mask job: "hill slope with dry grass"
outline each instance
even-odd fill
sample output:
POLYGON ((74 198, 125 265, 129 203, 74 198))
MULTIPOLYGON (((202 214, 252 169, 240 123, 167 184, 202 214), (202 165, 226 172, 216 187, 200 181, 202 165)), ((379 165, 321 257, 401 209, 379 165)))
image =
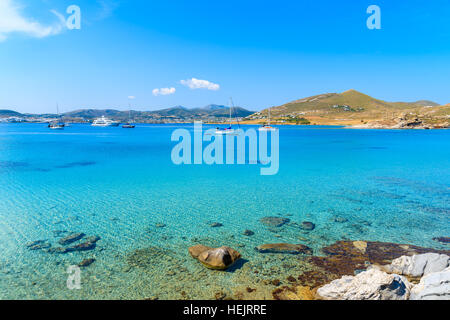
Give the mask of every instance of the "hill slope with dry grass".
MULTIPOLYGON (((366 126, 369 127, 446 127, 450 126, 449 120, 450 114, 450 105, 440 106, 436 103, 426 100, 422 100, 414 102, 389 102, 374 98, 355 90, 351 90, 341 93, 328 93, 314 96, 293 101, 280 106, 271 108, 271 117, 273 122, 282 123, 304 124, 337 125, 350 125, 362 127, 366 126)), ((247 117, 248 122, 257 123, 267 122, 268 109, 247 117)))

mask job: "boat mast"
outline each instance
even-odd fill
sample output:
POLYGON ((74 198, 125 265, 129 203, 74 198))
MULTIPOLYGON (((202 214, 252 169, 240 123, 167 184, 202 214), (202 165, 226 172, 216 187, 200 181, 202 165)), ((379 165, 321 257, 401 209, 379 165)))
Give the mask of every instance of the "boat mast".
POLYGON ((230 126, 230 130, 232 126, 232 107, 233 101, 232 103, 232 99, 230 96, 230 103, 231 101, 230 106, 230 120, 229 118, 230 126))
POLYGON ((131 123, 131 104, 129 101, 129 116, 128 123, 132 124, 131 123))
POLYGON ((60 116, 59 109, 59 105, 58 102, 56 108, 57 106, 57 118, 59 118, 60 122, 62 121, 62 117, 60 116))

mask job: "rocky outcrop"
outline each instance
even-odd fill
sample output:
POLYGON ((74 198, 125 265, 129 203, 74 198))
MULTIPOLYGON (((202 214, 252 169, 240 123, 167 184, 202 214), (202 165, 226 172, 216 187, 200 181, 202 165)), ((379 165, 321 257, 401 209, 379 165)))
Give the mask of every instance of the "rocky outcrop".
POLYGON ((194 245, 196 246, 189 247, 188 250, 190 254, 193 258, 198 259, 199 255, 203 252, 211 249, 213 248, 202 245, 194 245))
POLYGON ((309 254, 309 255, 313 253, 312 249, 305 245, 301 244, 276 243, 278 244, 264 244, 259 246, 255 248, 258 252, 263 253, 274 253, 295 254, 309 254))
POLYGON ((322 287, 317 290, 317 297, 328 300, 408 300, 410 293, 411 285, 405 277, 394 274, 389 274, 375 267, 371 267, 366 271, 362 272, 355 276, 345 276, 322 287))
POLYGON ((232 266, 235 262, 241 258, 241 254, 237 251, 229 247, 224 246, 219 248, 212 248, 201 245, 197 245, 189 248, 189 253, 206 267, 210 269, 219 270, 224 270, 232 266))
POLYGON ((450 266, 450 256, 443 254, 431 253, 422 254, 411 256, 403 256, 399 258, 393 260, 391 264, 384 267, 387 272, 414 277, 421 277, 428 274, 441 271, 445 269, 450 266))
POLYGON ((347 275, 354 275, 355 271, 366 270, 368 266, 373 264, 382 265, 386 265, 391 263, 395 259, 402 256, 411 256, 431 252, 450 255, 450 251, 446 250, 439 250, 411 245, 381 242, 361 241, 339 241, 321 249, 324 255, 316 256, 309 256, 305 259, 313 267, 313 271, 307 271, 300 275, 298 280, 300 284, 314 288, 318 287, 347 275))
POLYGON ((450 266, 444 270, 428 274, 423 277, 422 278, 419 283, 412 288, 411 293, 410 300, 450 300, 450 266))
POLYGON ((331 300, 404 300, 408 299, 415 300, 450 300, 450 258, 448 255, 435 253, 426 253, 412 256, 403 256, 393 260, 391 264, 381 267, 375 266, 371 266, 365 271, 360 273, 355 276, 345 276, 322 287, 317 290, 317 294, 319 298, 331 300), (419 284, 414 286, 407 280, 406 275, 412 279, 421 277, 419 284))

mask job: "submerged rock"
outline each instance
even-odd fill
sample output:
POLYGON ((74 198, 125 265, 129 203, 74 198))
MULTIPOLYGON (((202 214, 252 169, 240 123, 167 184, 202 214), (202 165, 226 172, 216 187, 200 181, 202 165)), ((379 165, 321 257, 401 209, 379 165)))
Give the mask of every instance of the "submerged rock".
POLYGON ((253 231, 249 230, 245 230, 243 233, 243 235, 248 236, 253 236, 255 233, 253 231))
POLYGON ((177 263, 172 260, 172 252, 166 249, 153 246, 141 249, 137 249, 127 255, 126 259, 128 263, 131 267, 136 267, 144 269, 144 271, 150 271, 154 269, 155 265, 161 265, 165 263, 171 264, 172 265, 177 263))
POLYGON ((221 227, 224 225, 222 223, 214 222, 215 223, 211 223, 210 226, 210 227, 214 228, 221 227))
POLYGON ((436 272, 428 274, 421 278, 420 282, 412 288, 411 293, 410 300, 450 300, 450 267, 449 267, 439 272, 436 272))
POLYGON ((301 223, 300 228, 307 231, 311 231, 315 229, 315 224, 311 222, 307 221, 305 221, 301 223))
POLYGON ((96 243, 94 242, 84 242, 67 248, 67 251, 85 251, 94 250, 96 247, 96 243))
POLYGON ((213 248, 202 245, 194 245, 196 246, 189 247, 188 250, 190 254, 193 258, 198 259, 199 255, 203 252, 211 249, 213 248))
POLYGON ((264 217, 260 219, 260 221, 261 223, 267 226, 274 227, 280 227, 289 222, 290 222, 290 219, 281 217, 264 217))
POLYGON ((348 219, 344 217, 336 216, 334 216, 333 219, 334 222, 339 223, 343 223, 348 222, 348 219))
POLYGON ((405 277, 398 275, 386 273, 377 268, 373 267, 366 271, 362 272, 355 276, 345 276, 326 285, 318 289, 317 293, 319 297, 328 300, 408 300, 410 293, 411 285, 405 277))
POLYGON ((64 254, 70 251, 66 248, 62 247, 53 247, 51 248, 50 248, 46 251, 49 253, 62 254, 64 254))
POLYGON ((311 254, 313 253, 312 249, 305 245, 301 244, 276 243, 278 244, 264 244, 259 246, 255 248, 258 252, 263 253, 274 253, 295 254, 311 254))
POLYGON ((63 238, 62 238, 57 242, 62 245, 67 245, 77 241, 84 237, 86 235, 83 233, 72 233, 67 236, 63 238))
POLYGON ((85 239, 86 241, 82 243, 67 248, 68 251, 87 251, 92 250, 96 248, 96 244, 100 239, 100 237, 98 236, 91 236, 85 239))
POLYGON ((220 270, 224 270, 228 268, 241 258, 241 254, 237 251, 229 247, 224 246, 219 248, 212 248, 201 245, 197 245, 189 248, 189 252, 191 256, 195 258, 199 261, 205 266, 210 269, 220 270))
POLYGON ((162 228, 166 227, 166 224, 162 223, 156 223, 155 227, 158 228, 162 228))
POLYGON ((77 265, 80 267, 86 267, 90 265, 96 261, 94 258, 88 258, 90 259, 85 259, 79 264, 77 265))
POLYGON ((433 240, 443 243, 450 243, 450 237, 437 237, 433 238, 433 240))
POLYGON ((443 270, 450 266, 450 257, 444 254, 433 253, 428 253, 411 256, 402 256, 399 258, 393 260, 391 264, 384 267, 387 272, 400 274, 402 275, 414 277, 421 277, 430 273, 442 271, 443 270))
POLYGON ((51 247, 51 244, 46 241, 48 240, 39 240, 31 242, 25 245, 30 250, 34 251, 36 250, 40 250, 47 249, 51 247))

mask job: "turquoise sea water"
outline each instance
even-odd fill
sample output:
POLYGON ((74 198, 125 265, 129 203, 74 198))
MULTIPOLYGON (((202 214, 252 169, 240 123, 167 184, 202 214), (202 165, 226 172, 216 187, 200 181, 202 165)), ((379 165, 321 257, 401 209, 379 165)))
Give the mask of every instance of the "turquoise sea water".
POLYGON ((302 272, 298 257, 257 253, 253 248, 259 244, 285 242, 307 244, 319 255, 321 247, 343 239, 380 241, 411 244, 436 248, 447 248, 431 238, 450 235, 450 130, 357 130, 332 127, 310 127, 290 126, 280 127, 280 170, 276 176, 260 176, 260 165, 205 165, 177 166, 171 163, 170 153, 175 143, 169 140, 174 129, 182 127, 192 131, 193 125, 139 125, 133 130, 73 125, 60 132, 50 132, 43 124, 0 124, 0 299, 157 299, 212 298, 217 291, 233 290, 247 284, 258 285, 262 280, 302 272), (228 245, 242 252, 243 260, 229 272, 208 271, 188 255, 187 247, 199 243, 216 246, 228 245), (95 250, 60 254, 29 250, 25 244, 38 240, 45 240, 55 247, 63 232, 80 232, 101 237, 95 250), (306 233, 290 223, 275 230, 260 223, 259 219, 268 216, 288 217, 293 222, 312 221, 317 225, 315 230, 306 233), (66 268, 88 258, 96 258, 95 262, 82 270, 82 290, 68 290, 66 268), (246 228, 255 232, 253 236, 241 235, 246 228), (211 228, 213 222, 222 223, 223 227, 211 228), (347 222, 335 222, 337 217, 347 222))

